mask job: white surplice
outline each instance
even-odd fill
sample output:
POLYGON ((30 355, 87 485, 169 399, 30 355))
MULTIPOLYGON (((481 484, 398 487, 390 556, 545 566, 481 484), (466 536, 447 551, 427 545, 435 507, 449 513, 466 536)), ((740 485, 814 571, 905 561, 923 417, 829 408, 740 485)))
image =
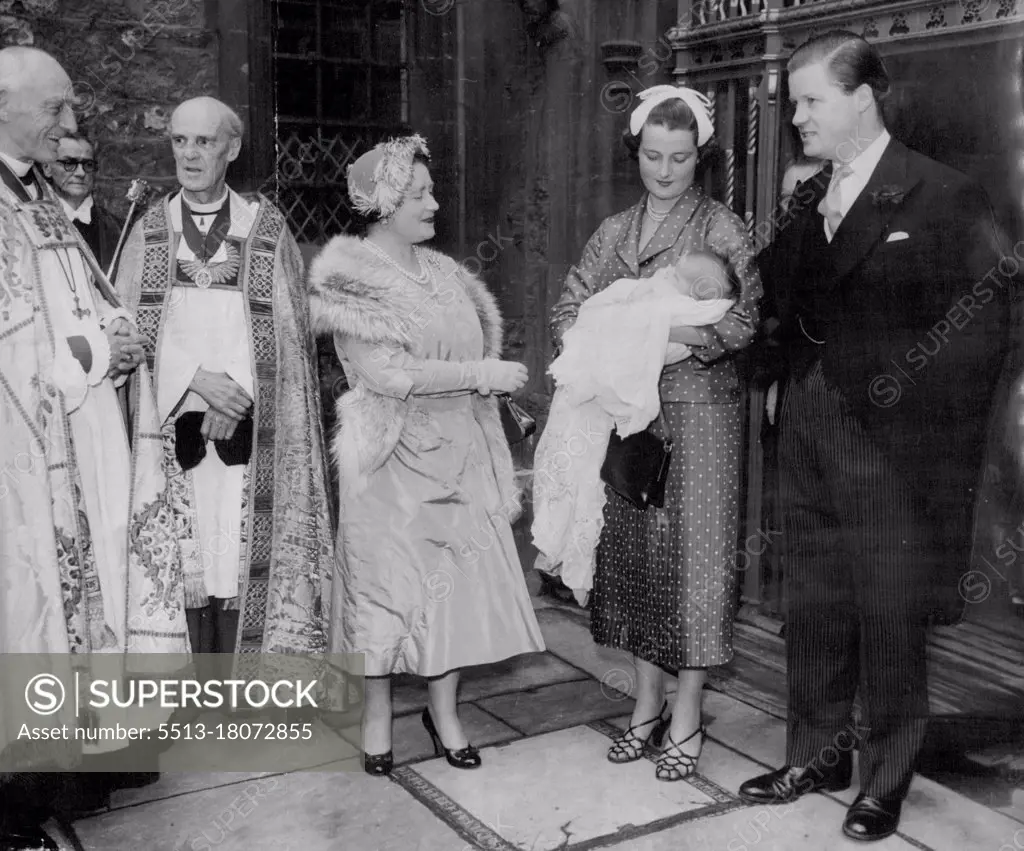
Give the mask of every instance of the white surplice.
POLYGON ((123 649, 125 640, 124 614, 128 557, 128 530, 131 483, 130 451, 125 426, 113 381, 105 376, 110 360, 110 350, 99 322, 107 324, 115 318, 116 309, 95 296, 79 251, 50 250, 40 253, 41 279, 46 290, 58 346, 67 346, 65 339, 78 334, 86 336, 92 350, 93 362, 88 376, 75 358, 59 358, 69 369, 61 371, 57 384, 65 393, 96 565, 100 580, 105 618, 117 637, 117 647, 101 649, 115 651, 123 649), (74 315, 75 301, 64 273, 71 270, 80 305, 91 314, 79 320, 74 315))
MULTIPOLYGON (((173 295, 168 301, 166 320, 157 353, 155 369, 159 417, 165 422, 173 421, 184 412, 208 410, 209 404, 189 388, 198 369, 227 374, 251 396, 254 391, 252 356, 243 289, 201 289, 172 282, 173 295)), ((244 465, 226 466, 209 442, 205 458, 192 470, 198 542, 208 596, 227 599, 238 595, 244 465)), ((245 240, 254 223, 259 204, 249 203, 230 190, 231 218, 228 239, 245 240)), ((170 222, 172 230, 181 237, 183 205, 180 193, 170 200, 170 222)), ((177 261, 187 261, 196 259, 183 237, 178 240, 177 261)), ((215 218, 210 214, 194 218, 201 233, 207 233, 215 218)), ((226 239, 211 259, 211 266, 227 259, 226 239)))

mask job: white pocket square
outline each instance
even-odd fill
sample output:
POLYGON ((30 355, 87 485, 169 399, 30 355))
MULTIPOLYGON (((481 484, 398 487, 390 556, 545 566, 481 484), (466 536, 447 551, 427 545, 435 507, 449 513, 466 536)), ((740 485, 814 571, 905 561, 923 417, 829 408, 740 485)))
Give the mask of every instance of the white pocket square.
POLYGON ((889 234, 886 240, 887 243, 896 242, 904 240, 909 239, 909 234, 900 230, 899 232, 894 232, 889 234))

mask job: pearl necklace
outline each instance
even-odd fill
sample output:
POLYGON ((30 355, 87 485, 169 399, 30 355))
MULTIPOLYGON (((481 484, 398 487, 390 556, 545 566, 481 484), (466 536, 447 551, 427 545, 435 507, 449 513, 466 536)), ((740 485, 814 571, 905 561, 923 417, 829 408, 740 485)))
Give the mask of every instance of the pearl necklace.
POLYGON ((431 275, 429 265, 421 254, 417 246, 413 246, 413 253, 421 268, 419 276, 412 274, 393 258, 382 248, 366 237, 362 242, 383 261, 398 271, 404 276, 418 285, 424 286, 430 281, 431 275))
POLYGON ((654 210, 651 203, 651 197, 648 196, 646 204, 646 211, 648 215, 654 222, 659 223, 664 221, 671 213, 671 208, 663 213, 659 213, 654 210))

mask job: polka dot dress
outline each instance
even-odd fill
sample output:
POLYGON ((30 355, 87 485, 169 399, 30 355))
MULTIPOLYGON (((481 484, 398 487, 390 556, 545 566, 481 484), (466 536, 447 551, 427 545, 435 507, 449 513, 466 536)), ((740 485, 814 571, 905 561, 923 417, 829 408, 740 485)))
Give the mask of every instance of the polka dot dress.
MULTIPOLYGON (((736 547, 738 532, 740 454, 742 446, 742 413, 739 404, 713 405, 666 403, 663 410, 664 424, 674 441, 664 509, 639 510, 608 488, 604 530, 598 550, 592 602, 591 632, 598 644, 619 648, 670 671, 724 664, 732 658, 732 626, 734 614, 736 547)), ((662 427, 653 430, 664 435, 662 427)))
POLYGON ((557 336, 574 321, 580 303, 621 277, 649 276, 692 251, 711 251, 725 262, 737 284, 736 303, 721 321, 705 332, 706 345, 693 347, 693 356, 665 369, 659 386, 664 421, 651 426, 656 433, 671 432, 674 443, 664 509, 640 511, 608 489, 604 528, 598 550, 591 606, 591 632, 598 644, 622 649, 670 671, 724 664, 732 658, 732 625, 734 616, 743 416, 739 380, 732 355, 754 339, 762 293, 750 238, 741 219, 695 186, 686 191, 644 248, 638 247, 644 202, 604 221, 584 251, 582 262, 570 270, 563 293, 553 312, 552 325, 557 336))

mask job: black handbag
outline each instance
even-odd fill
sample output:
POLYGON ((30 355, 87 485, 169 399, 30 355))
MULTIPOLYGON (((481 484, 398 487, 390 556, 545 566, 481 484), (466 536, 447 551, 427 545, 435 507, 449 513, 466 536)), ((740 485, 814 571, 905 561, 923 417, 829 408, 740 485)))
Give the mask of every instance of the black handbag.
MULTIPOLYGON (((601 478, 612 490, 642 511, 650 507, 663 508, 665 503, 665 493, 673 446, 672 437, 660 438, 649 429, 622 439, 615 431, 611 435, 605 459, 601 469, 601 478)), ((660 412, 657 420, 662 420, 660 412)))
POLYGON ((520 406, 512 400, 508 394, 498 394, 498 402, 502 423, 507 440, 510 445, 520 442, 533 434, 536 430, 536 420, 520 406))

